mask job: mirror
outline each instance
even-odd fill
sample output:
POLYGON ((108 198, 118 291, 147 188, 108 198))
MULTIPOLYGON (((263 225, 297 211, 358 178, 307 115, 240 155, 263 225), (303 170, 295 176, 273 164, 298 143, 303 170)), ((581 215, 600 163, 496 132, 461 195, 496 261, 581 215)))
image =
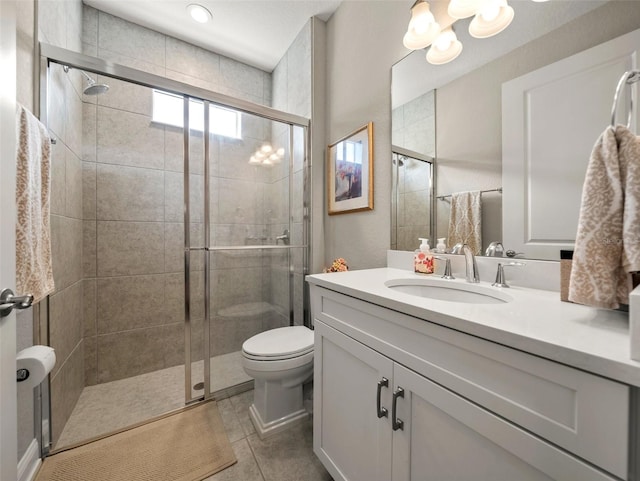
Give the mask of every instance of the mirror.
MULTIPOLYGON (((438 66, 427 64, 424 50, 414 51, 392 67, 392 134, 393 152, 405 147, 426 158, 434 158, 434 175, 421 177, 426 189, 431 184, 434 193, 432 210, 435 215, 435 228, 417 235, 413 232, 408 246, 400 242, 401 217, 405 215, 399 199, 401 193, 395 180, 399 173, 397 160, 391 163, 394 182, 392 196, 392 249, 413 250, 417 247, 417 237, 429 237, 433 239, 447 236, 451 193, 474 190, 487 191, 482 197, 482 255, 490 242, 503 240, 502 212, 503 208, 502 193, 496 190, 502 187, 502 84, 621 35, 640 26, 640 15, 631 1, 572 1, 539 3, 525 0, 510 2, 515 11, 515 19, 509 27, 497 36, 482 40, 471 38, 467 32, 469 19, 456 21, 454 28, 464 47, 461 55, 449 64, 438 66), (412 129, 432 132, 427 136, 436 140, 432 145, 418 147, 404 143, 411 135, 401 135, 405 129, 403 112, 410 111, 412 103, 423 96, 432 98, 432 104, 424 107, 430 114, 423 116, 423 124, 412 129)), ((548 258, 533 252, 524 252, 525 257, 548 258)), ((606 92, 607 99, 612 99, 612 93, 606 92)), ((603 128, 607 122, 606 117, 602 122, 603 128)), ((588 151, 595 142, 594 137, 588 151)))

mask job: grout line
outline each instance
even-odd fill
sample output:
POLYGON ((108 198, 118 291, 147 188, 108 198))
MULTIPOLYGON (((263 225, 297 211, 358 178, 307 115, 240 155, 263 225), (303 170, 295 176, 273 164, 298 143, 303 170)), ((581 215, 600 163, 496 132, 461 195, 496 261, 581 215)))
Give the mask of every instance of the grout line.
MULTIPOLYGON (((249 439, 249 436, 247 436, 246 439, 250 450, 257 467, 260 474, 263 480, 263 481, 267 481, 267 479, 259 462, 255 454, 255 452, 251 443, 249 439)), ((256 436, 257 438, 257 433, 256 436)))

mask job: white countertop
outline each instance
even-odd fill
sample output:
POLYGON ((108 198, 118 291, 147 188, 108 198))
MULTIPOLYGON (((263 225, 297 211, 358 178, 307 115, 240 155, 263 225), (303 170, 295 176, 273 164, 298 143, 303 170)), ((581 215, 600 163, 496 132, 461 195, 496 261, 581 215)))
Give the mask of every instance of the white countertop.
MULTIPOLYGON (((640 386, 640 362, 630 360, 629 318, 627 313, 617 311, 598 309, 560 301, 558 292, 540 290, 513 286, 504 290, 514 301, 500 304, 474 304, 435 300, 398 292, 385 286, 386 281, 401 279, 413 279, 429 277, 405 270, 390 268, 380 268, 306 276, 307 282, 387 308, 555 361, 635 386, 640 386)), ((446 282, 465 283, 464 278, 446 282)), ((482 286, 490 287, 490 283, 482 282, 482 286)))

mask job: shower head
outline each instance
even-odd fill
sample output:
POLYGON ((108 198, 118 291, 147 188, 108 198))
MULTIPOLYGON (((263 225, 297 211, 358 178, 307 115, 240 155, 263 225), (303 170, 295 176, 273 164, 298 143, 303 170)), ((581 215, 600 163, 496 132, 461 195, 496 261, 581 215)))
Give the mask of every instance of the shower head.
POLYGON ((103 94, 109 90, 109 86, 103 83, 99 84, 83 71, 81 70, 79 71, 86 77, 88 84, 83 91, 83 94, 93 96, 103 94))

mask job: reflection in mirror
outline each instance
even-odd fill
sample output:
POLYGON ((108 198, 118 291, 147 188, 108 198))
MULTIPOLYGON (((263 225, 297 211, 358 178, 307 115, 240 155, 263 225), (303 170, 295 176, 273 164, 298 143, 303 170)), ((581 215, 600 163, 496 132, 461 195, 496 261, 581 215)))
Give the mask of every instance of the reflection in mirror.
POLYGON ((427 159, 417 153, 394 146, 392 155, 393 171, 393 183, 394 197, 392 201, 392 212, 395 240, 392 236, 392 242, 396 241, 393 248, 399 250, 414 250, 419 244, 418 238, 425 238, 430 239, 430 246, 435 247, 432 236, 434 229, 434 218, 432 214, 433 200, 432 180, 433 172, 433 158, 427 159))
POLYGON ((393 122, 392 139, 392 211, 391 248, 399 250, 415 250, 419 244, 418 238, 430 238, 430 246, 435 246, 434 186, 435 158, 435 91, 430 91, 394 109, 392 113, 393 122))
MULTIPOLYGON (((422 95, 433 95, 435 142, 428 154, 435 156, 434 191, 437 196, 449 195, 455 192, 498 189, 507 186, 503 178, 502 86, 507 82, 640 28, 640 12, 635 1, 566 1, 560 2, 512 2, 516 18, 509 28, 495 37, 482 40, 470 38, 466 30, 468 22, 458 20, 456 33, 464 46, 462 54, 450 64, 438 66, 429 65, 424 58, 424 51, 415 51, 392 67, 392 128, 394 145, 399 145, 396 139, 397 123, 406 120, 397 113, 422 95)), ((482 253, 494 241, 503 241, 503 197, 498 191, 482 194, 482 253)), ((436 228, 431 237, 447 237, 450 203, 446 200, 435 200, 436 228)), ((562 136, 571 133, 570 129, 556 129, 557 136, 547 141, 550 146, 562 143, 562 136)), ((610 105, 616 85, 614 81, 610 89, 599 93, 610 105)), ((525 250, 525 257, 552 258, 535 252, 525 250)), ((518 189, 524 197, 527 187, 523 178, 518 189)), ((609 115, 604 114, 601 121, 603 129, 607 124, 609 115)), ((591 148, 597 139, 591 135, 587 149, 591 148)), ((584 86, 588 84, 583 77, 575 86, 584 86)), ((523 250, 505 243, 504 249, 523 250)), ((563 97, 557 97, 556 106, 562 105, 563 97)), ((545 115, 554 115, 555 106, 545 115)), ((556 175, 552 168, 546 175, 556 175)), ((521 217, 526 220, 526 213, 522 212, 521 217)))

